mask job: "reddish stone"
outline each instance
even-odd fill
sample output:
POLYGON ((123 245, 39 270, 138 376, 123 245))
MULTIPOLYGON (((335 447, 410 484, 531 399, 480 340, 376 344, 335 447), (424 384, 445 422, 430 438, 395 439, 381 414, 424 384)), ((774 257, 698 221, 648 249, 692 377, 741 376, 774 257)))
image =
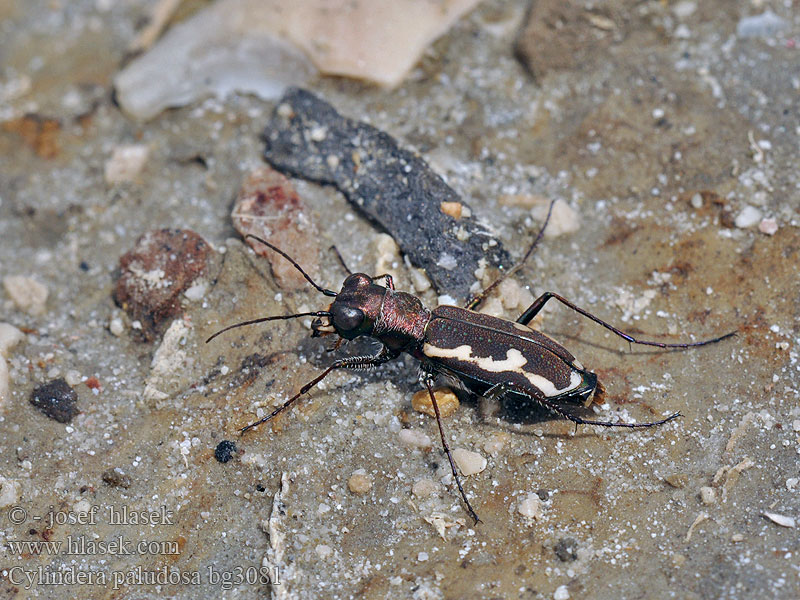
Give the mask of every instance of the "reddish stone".
MULTIPOLYGON (((241 188, 232 213, 232 219, 235 229, 243 236, 250 234, 263 238, 293 257, 314 280, 318 275, 318 233, 309 212, 289 180, 270 167, 261 167, 250 173, 241 188)), ((257 254, 267 257, 270 262, 275 280, 281 288, 291 290, 300 289, 308 285, 304 278, 287 260, 255 240, 248 238, 247 242, 257 254)))
POLYGON ((141 324, 141 335, 148 341, 155 339, 162 329, 164 324, 180 311, 180 296, 195 280, 206 272, 211 251, 210 245, 199 235, 189 230, 163 229, 148 232, 138 239, 135 247, 120 258, 120 274, 114 294, 115 301, 128 313, 132 320, 138 320, 141 324))

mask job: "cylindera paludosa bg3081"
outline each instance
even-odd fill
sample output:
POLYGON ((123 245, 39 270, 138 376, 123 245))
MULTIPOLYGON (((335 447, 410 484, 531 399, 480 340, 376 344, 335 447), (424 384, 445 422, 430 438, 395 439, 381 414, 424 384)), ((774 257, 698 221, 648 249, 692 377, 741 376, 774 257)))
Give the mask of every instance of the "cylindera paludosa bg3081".
POLYGON ((391 275, 372 276, 362 273, 349 273, 338 293, 320 286, 284 251, 253 235, 248 235, 287 259, 318 292, 335 299, 327 310, 264 317, 233 324, 213 334, 206 342, 231 329, 263 322, 312 316, 312 338, 331 333, 339 336, 337 343, 365 336, 378 340, 383 346, 377 354, 338 359, 271 413, 241 429, 242 433, 269 421, 309 391, 335 369, 369 369, 396 358, 404 352, 420 361, 420 380, 427 389, 434 410, 442 444, 463 502, 476 524, 479 520, 465 493, 445 435, 433 385, 437 376, 446 375, 474 394, 495 399, 504 397, 541 406, 575 423, 608 427, 642 428, 665 424, 681 415, 675 413, 661 420, 643 423, 630 423, 590 420, 573 415, 563 407, 569 402, 587 403, 604 391, 595 374, 588 370, 567 350, 549 337, 526 326, 549 300, 554 299, 631 343, 668 349, 696 347, 718 342, 732 336, 735 331, 707 341, 687 343, 667 343, 639 340, 625 333, 555 293, 547 292, 538 297, 515 322, 473 311, 499 283, 517 271, 530 256, 542 237, 552 211, 552 202, 545 223, 520 262, 461 307, 443 305, 429 311, 416 296, 395 289, 391 275))

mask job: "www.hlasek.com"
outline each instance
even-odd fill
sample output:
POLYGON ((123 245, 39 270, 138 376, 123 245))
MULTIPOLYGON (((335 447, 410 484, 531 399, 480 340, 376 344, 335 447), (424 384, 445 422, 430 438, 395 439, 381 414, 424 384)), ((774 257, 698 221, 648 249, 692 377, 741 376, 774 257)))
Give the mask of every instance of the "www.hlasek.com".
POLYGON ((35 587, 57 586, 94 585, 109 587, 115 590, 133 586, 166 586, 207 585, 218 586, 224 591, 243 585, 281 585, 279 567, 237 567, 227 570, 218 569, 211 565, 202 570, 182 571, 176 568, 161 567, 152 571, 139 566, 129 570, 99 571, 90 571, 82 570, 74 565, 66 565, 56 570, 42 566, 31 569, 17 566, 1 570, 0 574, 13 585, 29 590, 35 587))

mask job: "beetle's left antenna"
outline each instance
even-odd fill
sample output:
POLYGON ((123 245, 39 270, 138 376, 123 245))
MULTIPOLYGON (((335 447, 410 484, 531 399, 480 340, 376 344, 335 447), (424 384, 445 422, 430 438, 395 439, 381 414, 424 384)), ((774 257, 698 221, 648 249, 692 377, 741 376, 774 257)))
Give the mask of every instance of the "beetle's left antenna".
POLYGON ((310 284, 320 292, 327 296, 333 297, 338 296, 336 292, 322 287, 312 280, 310 276, 304 271, 296 261, 283 251, 270 243, 259 237, 252 234, 247 234, 244 239, 253 238, 279 254, 289 261, 303 276, 310 284))
POLYGON ((326 317, 330 317, 331 313, 328 311, 313 311, 287 315, 279 315, 259 318, 236 323, 226 327, 216 332, 207 339, 205 343, 208 343, 221 334, 232 329, 258 323, 276 320, 285 320, 307 316, 326 317))

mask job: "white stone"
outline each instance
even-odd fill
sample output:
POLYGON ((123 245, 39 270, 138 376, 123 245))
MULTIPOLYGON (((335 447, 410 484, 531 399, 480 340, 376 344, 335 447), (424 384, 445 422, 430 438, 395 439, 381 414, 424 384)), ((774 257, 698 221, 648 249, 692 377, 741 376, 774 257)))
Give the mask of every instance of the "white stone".
POLYGON ((320 544, 316 546, 315 551, 321 559, 325 560, 331 557, 333 553, 333 549, 329 546, 325 544, 320 544))
POLYGON ((428 448, 432 447, 432 443, 430 437, 422 431, 417 429, 402 429, 398 434, 400 441, 406 445, 417 448, 428 448))
POLYGON ((764 512, 763 515, 770 520, 776 524, 783 527, 792 528, 796 528, 796 522, 793 517, 776 513, 768 512, 764 512))
POLYGON ((435 481, 427 478, 423 478, 414 483, 412 487, 412 494, 419 498, 427 498, 436 492, 439 486, 435 481))
POLYGON ((759 231, 767 235, 774 235, 778 230, 778 225, 776 219, 772 218, 764 218, 759 224, 759 231))
POLYGON ((762 218, 762 214, 760 210, 750 205, 746 205, 737 216, 734 223, 737 228, 744 229, 754 226, 760 222, 762 218))
POLYGON ((487 466, 487 459, 478 453, 461 448, 457 448, 452 451, 453 459, 461 472, 465 477, 482 472, 487 466))
POLYGON ((124 324, 121 318, 117 317, 110 320, 109 327, 109 331, 114 335, 118 337, 122 336, 125 330, 124 328, 124 324))
POLYGON ((517 510, 521 515, 527 518, 537 520, 541 519, 543 515, 542 505, 542 501, 536 493, 531 492, 519 503, 517 510))
POLYGON ((48 291, 47 287, 31 278, 23 276, 6 276, 3 281, 6 292, 18 308, 34 316, 39 316, 45 312, 45 305, 48 295, 48 291))
POLYGON ((716 501, 716 493, 715 489, 709 486, 704 486, 700 488, 700 494, 701 500, 704 505, 713 505, 716 501))
POLYGON ((21 486, 19 481, 5 478, 4 476, 0 475, 0 508, 2 508, 19 503, 21 486))
POLYGON ((106 182, 111 185, 126 182, 130 182, 135 180, 142 170, 147 161, 149 154, 149 148, 145 145, 119 145, 113 149, 111 157, 105 162, 104 169, 104 177, 106 182))
POLYGON ((10 351, 16 344, 25 339, 25 334, 17 328, 8 323, 0 322, 0 356, 8 356, 10 351))
MULTIPOLYGON (((544 233, 545 237, 550 238, 554 238, 569 233, 573 233, 579 230, 581 226, 581 222, 580 215, 564 200, 558 199, 553 206, 551 216, 544 233)), ((549 204, 539 205, 532 210, 532 215, 542 223, 546 217, 550 206, 549 204)))

